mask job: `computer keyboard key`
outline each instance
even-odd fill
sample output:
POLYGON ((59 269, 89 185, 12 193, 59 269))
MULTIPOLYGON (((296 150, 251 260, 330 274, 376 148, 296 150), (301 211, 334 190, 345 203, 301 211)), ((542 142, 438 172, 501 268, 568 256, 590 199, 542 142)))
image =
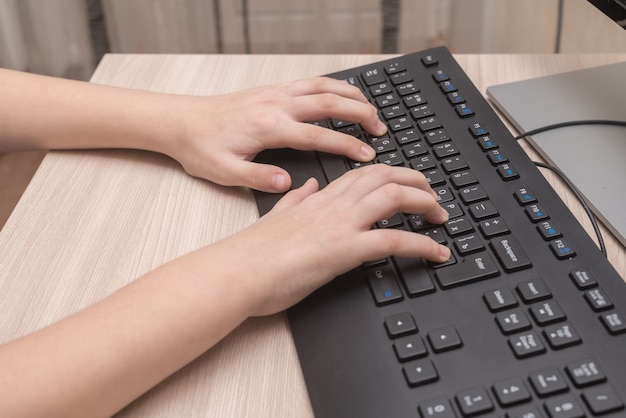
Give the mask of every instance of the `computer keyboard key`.
POLYGON ((472 185, 478 183, 478 181, 475 175, 472 171, 468 170, 463 171, 455 172, 450 175, 450 180, 455 188, 460 188, 472 185))
POLYGON ((527 316, 522 309, 518 308, 501 312, 496 315, 496 321, 503 334, 509 335, 510 334, 526 330, 532 328, 531 323, 527 316))
POLYGON ((566 395, 562 395, 556 398, 546 400, 545 406, 550 418, 585 418, 586 414, 572 393, 566 395))
POLYGON ((454 201, 450 202, 447 202, 441 205, 440 206, 448 212, 449 219, 451 219, 459 217, 464 215, 463 208, 458 202, 454 201))
POLYGON ((467 204, 487 199, 488 195, 482 186, 478 185, 471 185, 473 186, 466 187, 459 190, 459 195, 464 203, 467 204))
POLYGON ((603 385, 585 390, 582 395, 584 401, 591 411, 596 415, 600 415, 615 411, 624 409, 624 403, 615 391, 614 388, 608 385, 603 385))
POLYGON ((588 303, 594 311, 601 311, 605 310, 610 309, 614 306, 613 303, 604 290, 600 288, 596 288, 587 291, 583 294, 588 303))
POLYGON ((561 239, 557 239, 550 242, 550 248, 558 259, 567 259, 576 256, 576 251, 568 241, 562 238, 561 239))
POLYGON ((441 268, 436 271, 435 275, 440 285, 444 289, 477 281, 497 276, 500 272, 492 258, 487 252, 470 254, 455 264, 441 268))
POLYGON ((507 412, 507 418, 544 418, 544 413, 540 412, 540 408, 534 405, 525 405, 523 406, 515 407, 507 412))
POLYGON ((487 392, 484 388, 473 388, 458 393, 455 398, 464 416, 470 416, 487 412, 492 410, 494 406, 487 392))
POLYGON ((483 296, 484 301, 491 312, 496 312, 513 307, 517 306, 518 302, 513 293, 507 286, 502 288, 494 289, 486 292, 483 296))
POLYGON ((463 343, 456 329, 452 326, 445 326, 428 332, 428 339, 434 352, 441 352, 459 348, 462 347, 463 343))
POLYGON ((493 237, 510 233, 510 229, 502 217, 496 217, 489 219, 483 220, 479 222, 479 228, 483 235, 487 238, 491 238, 493 237))
POLYGON ((405 131, 400 132, 396 132, 394 135, 397 142, 401 145, 407 144, 420 139, 420 136, 418 132, 414 129, 410 129, 405 131))
POLYGON ((387 80, 385 75, 382 71, 377 68, 373 68, 362 72, 361 74, 367 86, 371 86, 385 82, 387 80))
POLYGON ((382 305, 399 301, 403 299, 403 296, 396 280, 396 276, 392 269, 388 266, 384 266, 372 269, 367 272, 368 283, 372 294, 377 305, 382 305))
POLYGON ((511 163, 503 163, 498 166, 496 170, 503 181, 508 181, 513 180, 519 178, 520 176, 519 172, 515 168, 511 163))
POLYGON ((447 132, 443 129, 439 129, 431 131, 430 131, 424 134, 424 136, 427 141, 430 145, 434 145, 441 142, 447 141, 451 139, 447 132))
POLYGON ((417 326, 413 317, 409 312, 403 312, 385 318, 384 323, 385 328, 390 338, 394 338, 417 332, 418 330, 417 326))
POLYGON ((470 204, 468 207, 469 212, 474 219, 478 221, 482 219, 494 217, 500 214, 491 201, 482 201, 484 202, 470 204))
POLYGON ((550 298, 552 294, 543 280, 539 278, 520 282, 516 287, 517 290, 522 299, 526 303, 531 303, 550 298))
POLYGON ((406 70, 406 66, 402 63, 397 61, 385 65, 384 69, 386 73, 390 75, 393 74, 406 70))
POLYGON ((571 323, 567 322, 566 323, 548 326, 544 328, 543 332, 548 342, 553 349, 560 349, 581 343, 582 342, 581 338, 574 328, 571 323))
POLYGON ((433 382, 439 379, 439 376, 433 362, 427 359, 421 359, 406 364, 403 368, 404 375, 409 386, 413 387, 433 382))
POLYGON ((519 242, 511 235, 504 236, 493 238, 490 242, 490 246, 495 253, 498 259, 506 271, 511 272, 531 267, 532 264, 529 258, 519 242))
POLYGON ((537 229, 543 238, 545 240, 549 240, 563 236, 562 234, 553 221, 544 221, 537 224, 537 229))
POLYGON ((434 227, 436 228, 431 228, 423 230, 422 229, 419 233, 429 237, 439 244, 445 244, 447 241, 445 234, 442 228, 440 227, 434 227))
POLYGON ((529 380, 537 395, 541 397, 549 396, 568 391, 569 387, 561 371, 557 368, 549 368, 534 372, 529 375, 529 380))
POLYGON ((527 401, 531 399, 531 395, 523 380, 518 377, 504 380, 494 383, 493 390, 499 403, 504 406, 508 406, 527 401))
POLYGON ((390 78, 391 82, 396 86, 412 81, 412 78, 408 72, 399 72, 391 75, 390 78))
POLYGON ((410 94, 419 92, 420 91, 416 84, 411 82, 410 82, 397 86, 397 90, 400 95, 403 96, 410 94))
POLYGON ((578 387, 583 387, 603 382, 607 379, 605 374, 595 359, 585 359, 580 361, 571 362, 566 365, 566 370, 574 384, 578 387))
POLYGON ((483 250, 485 246, 478 234, 472 234, 461 237, 455 238, 454 245, 458 252, 462 255, 466 255, 475 252, 483 250))
POLYGON ((418 409, 420 413, 420 418, 458 418, 447 399, 442 397, 442 398, 431 399, 420 403, 418 409))
POLYGON ((415 158, 411 159, 409 163, 412 168, 419 171, 428 170, 432 169, 436 167, 436 163, 433 157, 429 155, 425 155, 415 158))
POLYGON ((538 204, 531 204, 530 206, 526 207, 525 211, 530 220, 535 223, 539 222, 546 219, 549 219, 550 217, 546 211, 538 204))
POLYGON ((441 163, 443 168, 445 172, 449 174, 457 171, 466 169, 470 166, 463 157, 459 156, 452 157, 443 159, 441 163))
POLYGON ((440 69, 441 70, 436 70, 432 75, 433 79, 437 82, 440 82, 449 80, 449 78, 447 74, 442 70, 440 69))
POLYGON ((535 321, 539 325, 546 325, 561 321, 566 319, 566 316, 557 302, 553 300, 547 300, 549 301, 539 302, 530 306, 529 310, 535 321))
POLYGON ((526 205, 532 203, 536 203, 537 199, 532 191, 526 187, 521 187, 517 189, 516 189, 514 193, 514 195, 516 199, 520 205, 526 205))
POLYGON ((399 361, 404 362, 426 356, 429 353, 422 339, 419 335, 414 334, 396 339, 393 344, 394 350, 399 361))
POLYGON ((590 269, 583 267, 572 269, 569 275, 575 284, 577 288, 582 290, 594 287, 598 285, 597 281, 594 276, 589 270, 590 269))
POLYGON ((397 268, 400 273, 402 283, 403 283, 408 295, 413 297, 433 292, 436 290, 431 278, 427 272, 427 269, 422 259, 416 258, 394 257, 394 261, 397 268))
POLYGON ((482 136, 485 136, 489 134, 489 132, 480 122, 476 122, 470 126, 469 130, 471 134, 474 138, 478 138, 482 136))
POLYGON ((524 358, 544 353, 546 349, 539 336, 532 331, 521 334, 515 335, 509 338, 509 344, 516 357, 520 358, 524 358))
POLYGON ((626 319, 620 312, 616 311, 612 311, 603 314, 599 317, 601 321, 607 330, 610 334, 615 335, 621 334, 626 332, 626 319))
POLYGON ((373 97, 374 96, 378 96, 384 94, 390 93, 391 91, 391 87, 389 83, 388 82, 384 82, 377 85, 370 87, 370 91, 373 97))
POLYGON ((423 133, 431 130, 439 128, 442 126, 439 120, 435 117, 431 116, 432 117, 423 118, 416 121, 417 126, 419 130, 423 133))

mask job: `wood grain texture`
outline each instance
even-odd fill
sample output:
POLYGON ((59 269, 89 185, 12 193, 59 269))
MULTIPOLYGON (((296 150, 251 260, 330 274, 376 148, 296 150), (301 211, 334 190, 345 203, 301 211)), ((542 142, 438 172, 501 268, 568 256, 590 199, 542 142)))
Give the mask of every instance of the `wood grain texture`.
MULTIPOLYGON (((6 341, 33 331, 93 303, 166 261, 232 234, 255 221, 258 215, 250 190, 240 188, 227 188, 188 176, 176 162, 162 155, 142 151, 105 150, 52 152, 47 155, 15 210, 0 233, 0 311, 0 341, 6 341)), ((312 414, 285 314, 250 319, 214 348, 152 390, 120 413, 119 417, 310 417, 312 414)), ((107 55, 94 73, 93 82, 167 92, 207 95, 327 73, 386 58, 379 55, 284 56, 204 55, 107 55)), ((626 60, 626 55, 488 55, 459 55, 458 60, 482 92, 489 85, 608 63, 626 60)), ((626 278, 624 250, 615 240, 608 239, 611 263, 626 278)), ((580 208, 557 181, 550 180, 577 214, 580 208)))

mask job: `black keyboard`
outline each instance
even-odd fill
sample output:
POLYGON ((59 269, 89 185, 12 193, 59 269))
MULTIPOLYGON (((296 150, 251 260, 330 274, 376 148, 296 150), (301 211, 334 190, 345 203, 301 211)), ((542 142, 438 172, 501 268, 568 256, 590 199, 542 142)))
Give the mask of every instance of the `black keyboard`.
MULTIPOLYGON (((398 214, 377 223, 375 228, 399 228, 427 235, 451 248, 453 256, 449 262, 435 265, 422 260, 396 257, 374 261, 339 277, 287 312, 305 380, 316 417, 529 418, 626 417, 626 285, 515 140, 445 47, 437 48, 331 74, 359 87, 379 110, 389 129, 388 135, 374 139, 357 125, 336 119, 318 123, 362 139, 377 149, 376 163, 411 167, 424 173, 451 217, 445 225, 430 225, 421 216, 398 214)), ((323 185, 360 164, 323 153, 275 150, 262 153, 258 159, 287 167, 298 184, 313 174, 323 185)), ((261 214, 267 212, 277 197, 257 192, 256 197, 261 214)))

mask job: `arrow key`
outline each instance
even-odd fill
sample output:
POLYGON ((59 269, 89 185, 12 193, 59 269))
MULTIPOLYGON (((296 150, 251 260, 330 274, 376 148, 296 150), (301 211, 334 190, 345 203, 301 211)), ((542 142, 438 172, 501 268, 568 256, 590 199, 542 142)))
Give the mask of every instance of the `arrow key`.
POLYGON ((440 352, 462 347, 463 343, 456 329, 452 326, 447 326, 433 330, 428 333, 428 339, 432 347, 434 352, 440 352))
POLYGON ((439 377, 434 365, 429 359, 422 359, 406 364, 403 369, 403 370, 407 383, 412 387, 424 384, 438 380, 439 377))
POLYGON ((389 337, 393 338, 409 334, 416 333, 418 330, 416 324, 412 315, 408 312, 405 312, 397 314, 385 318, 384 323, 386 329, 389 337))
POLYGON ((399 361, 406 361, 415 359, 429 354, 422 339, 422 338, 417 335, 409 335, 395 340, 393 346, 397 357, 399 361))

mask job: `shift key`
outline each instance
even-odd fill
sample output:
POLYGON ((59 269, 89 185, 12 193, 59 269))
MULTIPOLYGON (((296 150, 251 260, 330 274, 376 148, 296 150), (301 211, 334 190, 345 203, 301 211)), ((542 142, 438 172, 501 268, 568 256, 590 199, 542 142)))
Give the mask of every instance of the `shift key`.
POLYGON ((465 257, 459 262, 450 266, 443 267, 437 270, 435 274, 442 288, 446 288, 460 285, 493 277, 498 275, 499 271, 492 257, 487 252, 483 252, 470 255, 465 257))

